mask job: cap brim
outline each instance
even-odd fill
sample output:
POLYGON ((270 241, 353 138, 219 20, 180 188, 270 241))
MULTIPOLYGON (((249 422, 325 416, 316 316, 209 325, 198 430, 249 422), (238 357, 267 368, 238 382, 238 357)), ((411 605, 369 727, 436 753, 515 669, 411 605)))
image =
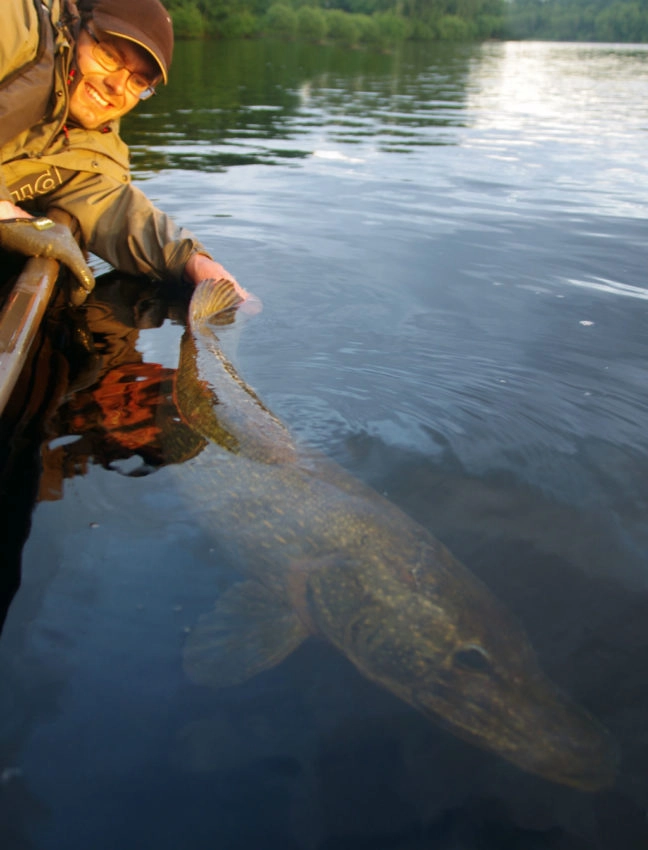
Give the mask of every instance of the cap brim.
POLYGON ((160 71, 163 83, 167 85, 168 79, 168 72, 155 47, 145 34, 134 30, 130 33, 125 33, 120 27, 116 27, 107 17, 97 14, 93 19, 98 29, 107 34, 112 36, 130 41, 146 51, 154 60, 160 71))

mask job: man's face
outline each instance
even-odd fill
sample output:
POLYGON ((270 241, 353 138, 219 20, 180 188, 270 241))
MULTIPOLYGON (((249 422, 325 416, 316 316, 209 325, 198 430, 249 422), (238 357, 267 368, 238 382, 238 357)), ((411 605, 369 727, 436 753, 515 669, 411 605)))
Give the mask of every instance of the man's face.
POLYGON ((155 83, 157 66, 151 56, 136 45, 126 39, 91 33, 82 28, 76 46, 77 65, 82 76, 70 98, 69 115, 85 129, 95 129, 126 114, 139 102, 139 94, 132 89, 133 81, 155 83), (118 70, 107 70, 96 58, 97 39, 115 58, 120 66, 118 70))

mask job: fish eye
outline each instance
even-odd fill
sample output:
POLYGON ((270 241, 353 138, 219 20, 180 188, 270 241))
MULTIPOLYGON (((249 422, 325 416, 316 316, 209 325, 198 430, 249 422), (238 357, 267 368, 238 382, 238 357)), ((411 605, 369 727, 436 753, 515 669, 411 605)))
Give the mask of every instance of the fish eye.
POLYGON ((471 672, 478 672, 487 673, 492 669, 491 662, 488 653, 481 647, 475 645, 471 645, 462 648, 456 651, 453 657, 454 664, 464 670, 471 672))

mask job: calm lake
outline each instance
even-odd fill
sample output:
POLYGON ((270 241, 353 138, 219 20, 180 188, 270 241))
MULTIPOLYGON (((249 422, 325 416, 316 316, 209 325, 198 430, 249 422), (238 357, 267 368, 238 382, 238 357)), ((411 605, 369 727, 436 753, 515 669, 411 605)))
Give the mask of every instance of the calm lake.
POLYGON ((264 305, 261 313, 235 321, 236 369, 295 435, 380 493, 447 545, 523 625, 547 675, 607 729, 620 755, 616 782, 598 791, 582 791, 532 774, 452 734, 361 673, 329 642, 310 638, 278 664, 229 687, 211 687, 190 681, 182 666, 183 649, 200 618, 235 581, 235 564, 219 561, 220 541, 199 520, 210 493, 180 498, 174 478, 200 462, 200 448, 172 455, 169 435, 183 426, 174 408, 173 384, 185 324, 182 299, 111 275, 100 283, 81 317, 96 353, 60 378, 41 451, 39 497, 35 469, 12 515, 23 580, 10 605, 0 641, 0 842, 3 850, 612 850, 648 848, 648 284, 646 280, 646 200, 648 196, 648 46, 532 43, 406 47, 390 55, 266 42, 178 44, 171 85, 129 117, 124 127, 137 182, 156 203, 197 234, 206 246, 264 305))

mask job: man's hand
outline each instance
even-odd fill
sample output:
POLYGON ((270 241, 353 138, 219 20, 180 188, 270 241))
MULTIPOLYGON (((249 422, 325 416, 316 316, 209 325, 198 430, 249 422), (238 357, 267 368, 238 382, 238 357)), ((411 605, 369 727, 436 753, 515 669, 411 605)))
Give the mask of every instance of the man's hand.
POLYGON ((0 219, 27 218, 32 218, 31 215, 21 208, 8 201, 0 201, 0 219))
MULTIPOLYGON (((23 213, 8 220, 0 220, 0 247, 32 257, 44 257, 56 259, 70 269, 77 279, 81 288, 80 295, 89 293, 94 287, 94 277, 78 245, 67 226, 60 224, 56 224, 47 217, 34 218, 23 213)), ((82 297, 75 299, 75 303, 81 303, 82 297)))
POLYGON ((185 265, 184 272, 185 279, 195 287, 200 282, 207 279, 220 280, 224 278, 232 282, 238 295, 242 298, 242 308, 244 312, 253 313, 258 313, 262 308, 260 300, 239 285, 233 276, 221 265, 205 255, 196 253, 192 255, 185 265))

